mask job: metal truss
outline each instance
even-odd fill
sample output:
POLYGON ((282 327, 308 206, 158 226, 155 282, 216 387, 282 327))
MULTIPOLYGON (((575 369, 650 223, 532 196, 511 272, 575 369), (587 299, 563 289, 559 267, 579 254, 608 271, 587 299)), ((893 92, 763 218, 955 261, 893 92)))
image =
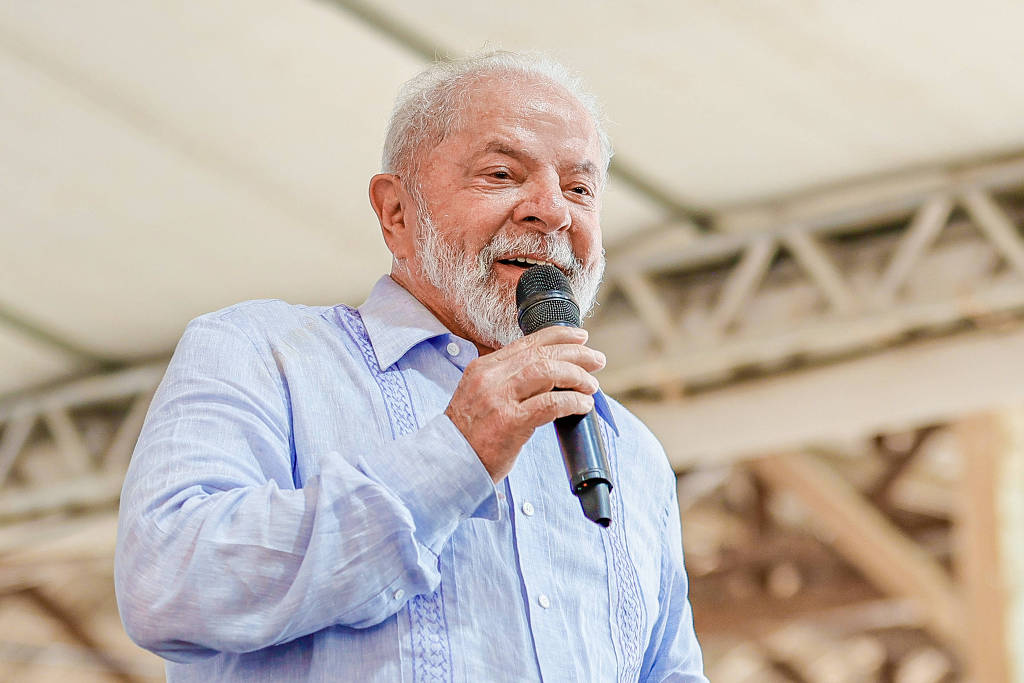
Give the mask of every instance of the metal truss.
POLYGON ((6 620, 25 620, 49 635, 39 641, 10 631, 0 643, 0 669, 21 680, 36 680, 32 674, 70 667, 110 680, 133 681, 155 680, 162 668, 154 655, 131 649, 112 606, 112 559, 116 529, 116 510, 123 478, 153 393, 163 373, 164 364, 153 364, 70 382, 0 404, 0 561, 0 612, 6 620))
MULTIPOLYGON (((877 349, 917 334, 955 331, 967 324, 988 324, 1024 309, 1024 244, 1019 231, 1024 218, 1024 157, 819 194, 814 197, 736 209, 717 216, 717 232, 705 235, 681 225, 650 232, 642 239, 610 249, 607 290, 600 311, 590 325, 596 345, 613 359, 600 379, 605 390, 628 398, 725 381, 739 374, 785 368, 817 359, 877 349)), ((156 363, 93 377, 0 403, 0 522, 113 502, 163 364, 156 363), (25 455, 40 438, 51 442, 29 464, 25 455)))
POLYGON ((4 425, 0 443, 0 524, 62 512, 107 507, 116 504, 125 472, 153 393, 163 373, 164 365, 157 363, 75 381, 0 405, 0 424, 4 425))
POLYGON ((1020 231, 1024 218, 1024 157, 824 193, 811 198, 769 203, 723 213, 716 220, 717 233, 705 236, 684 223, 651 230, 647 236, 608 250, 608 291, 590 327, 594 343, 610 355, 609 369, 601 376, 603 388, 627 398, 657 389, 673 396, 688 388, 719 384, 741 375, 771 371, 882 348, 915 336, 946 333, 968 326, 1001 321, 1024 310, 1024 243, 1020 231))

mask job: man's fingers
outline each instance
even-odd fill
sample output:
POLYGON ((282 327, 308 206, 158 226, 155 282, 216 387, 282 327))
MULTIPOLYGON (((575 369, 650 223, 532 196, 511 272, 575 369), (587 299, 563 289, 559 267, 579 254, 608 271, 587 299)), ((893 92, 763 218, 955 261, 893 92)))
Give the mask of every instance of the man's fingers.
POLYGON ((521 422, 535 428, 547 424, 558 418, 576 414, 585 415, 594 409, 594 401, 592 396, 574 391, 553 391, 539 394, 520 403, 519 408, 521 422))
MULTIPOLYGON (((603 353, 578 343, 558 343, 527 347, 520 347, 514 352, 501 355, 497 351, 477 360, 486 371, 504 375, 510 378, 521 372, 530 365, 545 360, 573 363, 589 372, 594 372, 603 368, 606 364, 606 358, 603 353)), ((505 347, 502 351, 507 351, 513 347, 505 347)))
POLYGON ((497 359, 504 359, 518 354, 528 349, 533 349, 554 344, 568 344, 581 345, 585 343, 589 336, 585 329, 556 325, 538 331, 515 341, 508 345, 489 354, 497 359))
POLYGON ((537 355, 554 360, 569 362, 581 367, 589 372, 593 372, 602 369, 606 364, 606 357, 602 352, 579 344, 558 344, 545 346, 537 348, 537 355))
POLYGON ((515 398, 523 400, 554 389, 573 390, 586 394, 592 394, 599 390, 598 381, 582 367, 570 362, 548 359, 541 359, 526 366, 510 380, 512 393, 515 398))
POLYGON ((543 345, 558 343, 574 343, 581 344, 586 342, 589 337, 589 333, 585 329, 575 327, 560 325, 553 325, 523 337, 515 343, 543 345))

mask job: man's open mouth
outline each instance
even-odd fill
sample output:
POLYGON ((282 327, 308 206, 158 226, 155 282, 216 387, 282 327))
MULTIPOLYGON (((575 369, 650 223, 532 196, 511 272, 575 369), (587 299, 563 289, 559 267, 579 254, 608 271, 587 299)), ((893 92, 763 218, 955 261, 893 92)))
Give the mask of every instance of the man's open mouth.
POLYGON ((499 258, 498 263, 519 267, 525 269, 537 265, 556 265, 550 262, 542 260, 525 257, 512 257, 514 258, 500 259, 499 258))

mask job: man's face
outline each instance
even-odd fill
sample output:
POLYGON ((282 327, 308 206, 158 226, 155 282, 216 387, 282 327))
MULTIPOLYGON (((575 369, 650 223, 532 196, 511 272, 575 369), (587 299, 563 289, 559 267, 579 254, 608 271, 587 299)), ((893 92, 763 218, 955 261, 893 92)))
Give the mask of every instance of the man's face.
POLYGON ((603 182, 604 156, 594 125, 587 111, 561 89, 547 82, 498 80, 474 87, 459 127, 425 155, 420 164, 418 188, 411 193, 417 208, 417 250, 409 266, 407 287, 454 331, 492 349, 520 336, 515 321, 515 286, 528 264, 523 259, 551 262, 567 273, 584 313, 593 301, 603 268, 599 221, 600 193, 603 182))

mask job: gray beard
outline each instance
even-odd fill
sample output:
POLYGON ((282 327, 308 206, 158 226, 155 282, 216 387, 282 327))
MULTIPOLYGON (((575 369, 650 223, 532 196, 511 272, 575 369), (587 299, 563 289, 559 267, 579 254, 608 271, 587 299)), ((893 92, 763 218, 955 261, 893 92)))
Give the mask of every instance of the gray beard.
POLYGON ((459 324, 476 335, 475 341, 491 348, 501 348, 523 336, 518 324, 514 291, 505 291, 493 270, 493 265, 499 257, 514 253, 528 253, 560 266, 566 272, 583 319, 593 308, 603 275, 605 261, 603 253, 593 267, 586 269, 573 253, 568 237, 564 232, 550 234, 528 233, 513 237, 498 232, 475 257, 460 251, 440 235, 429 214, 420 202, 418 240, 424 278, 448 298, 459 324))

